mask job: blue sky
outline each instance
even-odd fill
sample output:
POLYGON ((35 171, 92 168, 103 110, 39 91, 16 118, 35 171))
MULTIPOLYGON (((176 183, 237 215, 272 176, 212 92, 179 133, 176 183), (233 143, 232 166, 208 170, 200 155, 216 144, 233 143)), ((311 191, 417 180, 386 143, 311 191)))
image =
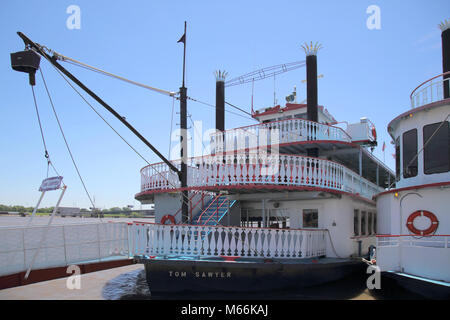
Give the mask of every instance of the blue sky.
MULTIPOLYGON (((320 41, 324 48, 318 53, 318 72, 325 75, 319 81, 319 104, 324 105, 338 121, 358 122, 360 117, 367 116, 377 127, 379 146, 373 153, 383 160, 381 146, 387 142, 386 162, 393 169, 392 147, 386 128, 390 120, 409 108, 409 94, 421 82, 442 71, 439 22, 450 17, 450 2, 445 0, 421 1, 382 0, 336 1, 159 1, 8 1, 2 1, 0 15, 1 60, 0 71, 1 124, 0 129, 0 203, 33 206, 39 197, 38 187, 47 169, 27 75, 11 70, 9 53, 23 50, 23 43, 15 33, 20 30, 35 41, 65 55, 130 79, 175 92, 181 85, 182 45, 176 43, 183 33, 184 21, 188 22, 187 49, 187 78, 188 96, 214 105, 215 98, 214 70, 225 69, 232 78, 264 67, 306 59, 300 45, 306 41, 320 41), (369 16, 365 11, 372 4, 381 8, 381 30, 369 30, 365 24, 369 16), (66 22, 70 15, 65 11, 72 4, 81 8, 81 29, 67 29, 66 22)), ((72 151, 89 190, 99 208, 140 204, 133 198, 140 188, 139 169, 146 164, 105 125, 55 72, 47 61, 40 62, 72 151)), ((65 63, 67 68, 134 125, 151 142, 167 156, 169 147, 172 99, 65 63)), ((68 186, 62 205, 86 207, 90 205, 65 148, 39 75, 35 89, 51 158, 68 186)), ((300 101, 305 98, 305 68, 277 76, 275 86, 278 100, 281 104, 296 84, 300 101)), ((119 132, 151 162, 159 162, 158 158, 123 126, 98 105, 93 104, 119 132)), ((255 83, 254 105, 256 109, 273 105, 273 79, 255 83)), ((202 121, 204 131, 214 127, 214 108, 188 101, 188 111, 196 121, 202 121)), ((226 100, 250 111, 251 84, 226 89, 226 100)), ((226 127, 231 128, 255 123, 250 119, 226 113, 226 127)), ((43 202, 43 206, 55 205, 57 194, 52 194, 43 202)), ((175 113, 174 128, 179 121, 175 113)))

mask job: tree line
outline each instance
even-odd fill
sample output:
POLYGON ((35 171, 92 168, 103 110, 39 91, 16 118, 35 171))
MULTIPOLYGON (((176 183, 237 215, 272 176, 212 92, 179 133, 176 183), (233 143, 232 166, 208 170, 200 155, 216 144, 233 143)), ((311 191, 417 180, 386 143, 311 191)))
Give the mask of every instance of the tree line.
MULTIPOLYGON (((27 207, 19 205, 8 205, 0 204, 0 211, 9 212, 20 212, 18 213, 32 212, 34 209, 34 207, 27 207)), ((105 209, 97 210, 102 212, 119 211, 130 211, 130 208, 126 207, 121 208, 119 207, 114 207, 109 209, 105 209)), ((39 213, 51 213, 54 209, 54 207, 47 207, 45 208, 40 208, 36 211, 39 213)), ((82 209, 79 211, 83 212, 87 212, 90 210, 86 209, 82 209)))

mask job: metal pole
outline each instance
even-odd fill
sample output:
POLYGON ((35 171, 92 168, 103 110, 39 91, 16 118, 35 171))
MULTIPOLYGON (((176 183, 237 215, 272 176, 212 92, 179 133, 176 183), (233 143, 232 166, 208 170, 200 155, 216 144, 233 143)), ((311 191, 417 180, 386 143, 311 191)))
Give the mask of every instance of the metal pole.
POLYGON ((44 196, 46 191, 42 191, 42 193, 35 208, 34 209, 30 218, 26 226, 27 227, 29 227, 31 224, 37 210, 44 196))
POLYGON ((55 207, 52 213, 48 223, 41 238, 41 240, 39 245, 34 255, 27 271, 24 278, 27 279, 31 271, 31 270, 43 243, 45 241, 48 230, 48 228, 50 225, 56 212, 59 207, 61 201, 67 188, 67 186, 63 186, 61 194, 55 207))
POLYGON ((189 206, 187 201, 188 199, 188 191, 184 189, 187 188, 187 156, 188 152, 187 147, 187 89, 185 86, 185 69, 186 47, 186 29, 187 25, 185 20, 184 31, 184 39, 183 44, 184 48, 183 55, 183 71, 182 86, 180 89, 180 130, 181 128, 180 141, 181 148, 180 152, 181 162, 180 179, 182 191, 181 215, 182 219, 182 223, 188 223, 189 219, 189 206))

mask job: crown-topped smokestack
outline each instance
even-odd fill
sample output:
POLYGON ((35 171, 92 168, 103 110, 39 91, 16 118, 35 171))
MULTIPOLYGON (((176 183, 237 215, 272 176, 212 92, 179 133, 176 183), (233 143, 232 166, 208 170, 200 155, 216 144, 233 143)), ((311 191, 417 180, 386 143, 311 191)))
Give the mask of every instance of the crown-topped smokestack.
POLYGON ((317 52, 322 48, 321 44, 317 43, 313 44, 312 41, 309 46, 306 42, 302 47, 306 54, 306 70, 307 92, 307 116, 308 120, 318 122, 318 95, 317 72, 317 52))
POLYGON ((227 72, 219 70, 215 72, 216 80, 216 129, 222 131, 226 130, 225 129, 225 87, 224 82, 227 75, 227 72))
MULTIPOLYGON (((450 21, 445 20, 445 21, 440 23, 439 28, 440 28, 442 32, 441 36, 442 40, 442 51, 443 69, 443 73, 450 71, 450 21)), ((449 85, 450 80, 446 80, 448 81, 444 81, 444 99, 450 98, 450 94, 449 85)), ((444 79, 450 79, 450 75, 446 75, 445 74, 444 79)))
MULTIPOLYGON (((306 42, 302 47, 306 54, 306 70, 307 92, 307 120, 318 122, 318 93, 317 70, 317 52, 322 48, 321 44, 317 43, 313 44, 312 41, 309 46, 306 42)), ((307 149, 307 156, 318 157, 318 148, 307 149)))

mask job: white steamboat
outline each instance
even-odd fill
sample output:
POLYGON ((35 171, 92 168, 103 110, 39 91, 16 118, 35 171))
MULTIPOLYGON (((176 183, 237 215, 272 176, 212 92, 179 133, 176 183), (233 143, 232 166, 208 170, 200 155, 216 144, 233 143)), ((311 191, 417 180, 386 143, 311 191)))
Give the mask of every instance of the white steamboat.
MULTIPOLYGON (((373 196, 385 190, 394 179, 394 173, 370 152, 376 144, 376 132, 374 127, 365 117, 358 123, 348 125, 346 129, 335 126, 337 122, 325 108, 317 105, 317 72, 316 55, 318 46, 305 47, 307 72, 307 104, 300 104, 291 98, 285 107, 277 106, 257 111, 252 114, 260 123, 252 126, 223 130, 223 122, 211 138, 212 154, 187 160, 187 187, 182 188, 179 179, 166 163, 152 164, 141 169, 141 191, 135 197, 144 204, 154 203, 156 224, 136 223, 134 229, 133 251, 137 259, 145 264, 150 291, 254 291, 314 285, 338 279, 364 267, 360 257, 367 257, 370 245, 375 245, 377 218, 373 196), (181 214, 183 200, 188 202, 188 215, 181 214)), ((216 121, 223 119, 225 78, 221 72, 217 78, 216 104, 216 121)), ((176 168, 181 168, 181 161, 171 161, 176 168)))
POLYGON ((450 21, 442 24, 443 73, 424 82, 413 91, 410 97, 411 109, 398 116, 389 123, 388 130, 395 144, 396 154, 396 188, 380 194, 376 197, 378 215, 377 264, 385 274, 395 278, 402 285, 425 296, 450 299, 450 217, 449 213, 450 201, 450 130, 449 126, 450 108, 450 92, 449 88, 450 74, 450 21))

